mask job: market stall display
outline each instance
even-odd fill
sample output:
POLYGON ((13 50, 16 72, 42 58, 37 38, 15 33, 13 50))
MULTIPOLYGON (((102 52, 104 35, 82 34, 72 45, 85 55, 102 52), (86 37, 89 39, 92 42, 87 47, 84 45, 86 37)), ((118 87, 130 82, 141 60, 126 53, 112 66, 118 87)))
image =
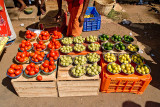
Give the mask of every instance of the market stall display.
MULTIPOLYGON (((100 76, 101 78, 101 92, 133 92, 141 95, 151 80, 150 74, 151 70, 148 65, 144 64, 144 58, 137 54, 136 53, 139 49, 137 45, 127 45, 125 41, 130 41, 130 37, 126 37, 127 39, 123 42, 121 36, 117 35, 110 37, 107 35, 102 35, 98 37, 91 35, 85 38, 80 36, 81 37, 65 37, 64 39, 60 32, 56 32, 56 31, 51 34, 52 38, 50 41, 42 38, 50 37, 50 34, 46 31, 42 31, 40 35, 43 40, 35 40, 31 42, 28 40, 24 40, 21 42, 19 50, 23 52, 18 52, 15 58, 18 62, 23 64, 24 72, 20 72, 13 73, 14 69, 12 71, 12 68, 7 71, 7 76, 18 78, 11 81, 15 89, 19 96, 24 97, 54 96, 55 98, 58 94, 60 97, 73 96, 98 95, 98 92, 100 84, 100 76), (114 43, 108 42, 109 38, 113 39, 114 43), (41 90, 44 88, 43 92, 39 91, 37 96, 36 90, 41 90), (122 83, 122 89, 118 84, 122 82, 122 80, 125 84, 122 83), (28 94, 24 93, 29 91, 28 90, 32 90, 34 91, 28 94), (138 86, 133 85, 138 81, 138 86), (100 41, 96 42, 99 37, 100 41), (130 50, 130 54, 126 49, 130 50), (33 45, 33 51, 31 49, 33 45), (103 53, 100 47, 102 47, 103 53), (30 50, 32 52, 26 52, 30 50), (28 64, 25 64, 27 60, 28 64), (56 73, 58 74, 56 79, 56 73), (111 87, 119 87, 117 88, 113 88, 111 87), (110 51, 106 53, 105 51, 110 51), (20 75, 23 73, 25 75, 20 75), (36 85, 38 87, 33 87, 36 85), (19 87, 24 87, 23 89, 19 87), (105 43, 101 43, 105 41, 105 43), (28 59, 30 59, 30 63, 28 59), (115 81, 111 83, 111 81, 115 81), (58 86, 58 90, 56 89, 58 86), (118 81, 118 83, 115 82, 118 81)), ((33 32, 27 31, 26 34, 33 32)), ((19 70, 18 68, 15 69, 19 70)))

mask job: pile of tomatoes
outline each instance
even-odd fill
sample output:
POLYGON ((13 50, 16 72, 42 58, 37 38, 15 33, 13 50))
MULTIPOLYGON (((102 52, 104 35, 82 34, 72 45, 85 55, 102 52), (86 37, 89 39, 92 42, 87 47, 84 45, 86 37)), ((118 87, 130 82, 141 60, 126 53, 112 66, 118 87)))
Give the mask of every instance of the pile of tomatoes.
POLYGON ((55 66, 54 61, 50 61, 46 60, 44 62, 40 67, 40 69, 44 71, 46 73, 48 73, 54 71, 56 68, 56 64, 55 66))
POLYGON ((35 39, 37 35, 37 34, 29 30, 27 30, 25 34, 27 39, 35 39))
POLYGON ((43 41, 38 41, 40 42, 36 43, 33 44, 35 52, 36 51, 44 51, 46 48, 46 46, 43 41))
POLYGON ((27 40, 22 40, 21 44, 19 46, 20 50, 23 51, 27 51, 31 49, 32 47, 32 43, 31 45, 30 40, 25 41, 27 40))
POLYGON ((16 56, 16 60, 20 62, 24 62, 28 60, 30 55, 30 53, 26 51, 22 52, 18 52, 16 56))
POLYGON ((50 36, 49 32, 47 31, 42 31, 40 35, 39 34, 39 39, 42 40, 49 40, 50 36))
POLYGON ((31 61, 38 62, 44 61, 43 60, 45 56, 45 53, 43 52, 35 51, 35 53, 30 53, 31 59, 31 61))
POLYGON ((58 51, 56 50, 57 51, 51 50, 47 55, 47 59, 51 60, 49 61, 58 60, 59 55, 60 55, 58 51))
POLYGON ((59 49, 61 46, 60 42, 55 39, 52 39, 48 45, 47 47, 50 49, 54 50, 55 49, 59 49))
POLYGON ((54 30, 52 37, 52 38, 57 39, 61 39, 63 37, 61 32, 55 31, 54 30))
POLYGON ((38 73, 39 73, 39 66, 34 64, 35 63, 31 63, 28 65, 27 66, 25 70, 25 74, 32 76, 38 73))
POLYGON ((8 68, 7 75, 9 75, 11 77, 15 77, 20 75, 22 73, 23 67, 22 65, 12 64, 9 69, 8 68))

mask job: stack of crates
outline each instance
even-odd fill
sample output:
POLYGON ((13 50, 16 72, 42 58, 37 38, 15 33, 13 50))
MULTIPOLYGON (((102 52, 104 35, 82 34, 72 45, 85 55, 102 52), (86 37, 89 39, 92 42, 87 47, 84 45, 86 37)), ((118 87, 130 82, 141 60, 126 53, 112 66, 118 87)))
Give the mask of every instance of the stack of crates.
MULTIPOLYGON (((121 72, 122 73, 116 74, 112 74, 108 71, 107 70, 107 64, 109 64, 105 62, 102 56, 101 59, 102 72, 100 76, 101 76, 101 84, 100 91, 103 92, 109 93, 114 92, 124 92, 128 93, 143 94, 143 93, 149 84, 151 82, 152 78, 150 74, 146 75, 139 75, 135 70, 135 73, 130 75, 127 75, 121 72)), ((136 64, 134 65, 132 61, 132 64, 135 68, 136 64)), ((118 63, 119 64, 118 60, 116 63, 118 63)))

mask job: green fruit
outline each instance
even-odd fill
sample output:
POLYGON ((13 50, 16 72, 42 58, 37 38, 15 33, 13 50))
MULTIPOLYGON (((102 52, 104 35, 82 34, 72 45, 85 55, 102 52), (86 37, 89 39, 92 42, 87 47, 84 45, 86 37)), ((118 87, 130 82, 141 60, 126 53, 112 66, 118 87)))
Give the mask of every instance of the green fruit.
POLYGON ((125 50, 125 46, 122 46, 121 49, 124 50, 125 50))

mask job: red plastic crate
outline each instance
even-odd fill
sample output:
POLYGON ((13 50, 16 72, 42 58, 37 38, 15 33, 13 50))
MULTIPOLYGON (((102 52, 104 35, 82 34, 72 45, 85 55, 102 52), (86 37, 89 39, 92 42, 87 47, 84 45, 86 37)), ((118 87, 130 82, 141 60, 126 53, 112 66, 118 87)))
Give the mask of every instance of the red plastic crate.
MULTIPOLYGON (((100 75, 101 77, 101 84, 100 91, 103 92, 109 93, 114 92, 123 92, 139 94, 143 94, 143 93, 149 84, 151 82, 152 78, 150 74, 146 75, 139 75, 136 71, 134 74, 128 75, 127 75, 123 73, 122 72, 118 74, 113 74, 115 75, 111 74, 108 70, 107 72, 107 64, 104 60, 102 56, 101 58, 101 62, 100 62, 102 67, 102 71, 100 75)), ((131 64, 135 67, 136 65, 132 62, 131 64)), ((121 64, 118 61, 115 63, 121 64)))

